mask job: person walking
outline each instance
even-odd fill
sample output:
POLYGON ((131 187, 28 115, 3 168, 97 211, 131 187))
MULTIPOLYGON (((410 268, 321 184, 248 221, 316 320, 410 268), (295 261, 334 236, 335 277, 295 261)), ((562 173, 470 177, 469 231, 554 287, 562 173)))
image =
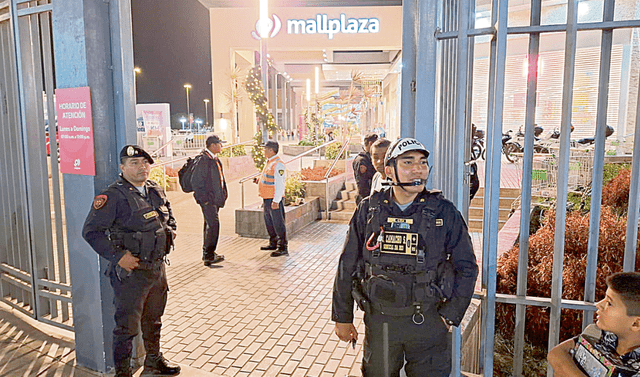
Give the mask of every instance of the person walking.
POLYGON ((154 161, 148 153, 137 145, 126 145, 120 153, 120 177, 105 190, 95 197, 90 211, 83 226, 83 237, 97 253, 110 262, 107 272, 114 291, 115 317, 115 327, 113 331, 113 356, 117 377, 132 377, 131 365, 132 341, 142 329, 146 354, 143 374, 172 376, 180 373, 181 368, 165 359, 160 350, 161 318, 167 302, 168 288, 165 270, 165 259, 173 244, 176 228, 176 222, 164 192, 159 185, 147 179, 150 171, 150 166, 154 161))
POLYGON ((362 372, 365 377, 379 377, 397 376, 406 359, 405 371, 408 377, 448 377, 451 370, 451 348, 449 326, 459 325, 470 302, 478 273, 478 269, 470 237, 463 217, 453 204, 438 192, 425 190, 425 185, 429 176, 428 151, 417 139, 403 138, 391 143, 385 157, 385 171, 391 182, 392 186, 363 199, 352 217, 335 278, 332 305, 332 319, 335 323, 335 332, 340 340, 355 343, 359 335, 353 323, 353 308, 354 300, 365 313, 365 333, 362 372))
POLYGON ((260 247, 261 250, 273 250, 270 256, 275 257, 288 255, 288 245, 286 233, 284 203, 283 199, 285 190, 286 169, 284 164, 278 155, 279 149, 279 144, 275 141, 269 140, 263 146, 263 151, 264 155, 267 160, 261 175, 258 179, 254 180, 258 185, 259 195, 263 200, 263 211, 266 228, 269 235, 269 245, 260 247))
POLYGON ((369 196, 371 189, 371 185, 372 179, 376 171, 373 165, 370 152, 371 146, 378 138, 377 134, 372 133, 365 135, 364 142, 364 150, 355 157, 352 163, 355 181, 358 189, 358 193, 356 197, 356 204, 359 204, 363 198, 369 196))
POLYGON ((222 165, 217 155, 222 149, 222 144, 226 142, 221 140, 217 135, 211 135, 206 140, 206 147, 198 157, 192 176, 191 181, 194 192, 194 197, 196 201, 201 207, 204 218, 203 245, 203 258, 204 266, 208 266, 224 261, 224 255, 216 254, 220 228, 219 215, 220 208, 223 208, 228 197, 228 193, 222 165))

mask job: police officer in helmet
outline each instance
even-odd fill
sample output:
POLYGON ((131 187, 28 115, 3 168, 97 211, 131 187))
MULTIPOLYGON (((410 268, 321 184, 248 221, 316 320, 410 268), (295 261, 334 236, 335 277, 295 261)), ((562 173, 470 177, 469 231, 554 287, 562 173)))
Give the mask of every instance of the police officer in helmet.
POLYGON ((83 227, 83 237, 98 254, 111 262, 107 272, 114 290, 115 318, 116 325, 113 332, 113 355, 117 377, 132 377, 130 365, 133 338, 142 330, 146 355, 143 374, 170 376, 180 374, 180 367, 169 363, 160 352, 161 317, 166 305, 168 288, 164 266, 166 257, 173 245, 176 225, 170 206, 161 187, 152 181, 147 180, 153 160, 149 154, 138 146, 128 145, 123 148, 120 155, 122 173, 118 179, 94 199, 93 205, 83 227))
POLYGON ((340 259, 333 292, 332 319, 335 323, 335 332, 342 341, 357 342, 359 335, 353 323, 353 301, 365 312, 364 356, 362 366, 363 376, 397 377, 405 359, 407 376, 449 376, 451 367, 451 350, 449 326, 459 326, 473 293, 478 269, 467 227, 459 211, 438 192, 425 190, 425 185, 429 176, 428 151, 417 139, 404 138, 396 141, 390 146, 385 157, 385 173, 391 180, 390 186, 362 200, 351 220, 347 237, 340 259))

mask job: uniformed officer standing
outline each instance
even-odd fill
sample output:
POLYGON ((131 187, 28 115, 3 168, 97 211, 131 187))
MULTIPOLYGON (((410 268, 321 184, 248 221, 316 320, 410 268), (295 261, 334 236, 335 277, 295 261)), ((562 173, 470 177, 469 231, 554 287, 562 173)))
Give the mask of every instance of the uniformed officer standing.
POLYGON ((449 325, 459 325, 470 302, 478 270, 466 224, 458 210, 439 193, 426 190, 425 185, 429 174, 428 157, 429 153, 417 139, 405 138, 396 141, 390 146, 385 157, 385 173, 392 181, 392 186, 363 200, 352 218, 334 284, 332 316, 336 333, 341 340, 355 342, 359 336, 353 322, 353 300, 365 311, 364 354, 362 368, 364 376, 396 377, 406 358, 406 376, 449 376, 451 365, 449 325))
POLYGON ((267 141, 264 146, 264 155, 267 159, 267 161, 261 175, 255 182, 258 183, 259 196, 263 199, 263 212, 266 228, 269 235, 269 245, 260 247, 261 250, 275 250, 270 254, 273 257, 288 255, 288 244, 286 234, 284 200, 286 173, 286 169, 284 164, 278 155, 279 145, 276 141, 267 141))
POLYGON ((358 205, 363 198, 369 196, 371 189, 372 178, 376 172, 372 162, 371 154, 370 153, 372 144, 379 138, 376 134, 371 133, 366 135, 364 139, 364 151, 360 152, 353 160, 352 165, 358 193, 356 197, 356 202, 358 205))
POLYGON ((83 236, 98 254, 110 261, 108 273, 115 295, 115 327, 113 333, 113 354, 117 377, 131 377, 130 363, 133 338, 142 330, 146 353, 144 374, 161 375, 178 375, 181 367, 169 363, 160 352, 161 317, 166 306, 168 287, 164 265, 166 256, 173 245, 176 223, 162 188, 152 181, 147 180, 153 160, 149 154, 138 146, 128 145, 123 148, 120 154, 121 177, 94 199, 93 205, 84 225, 83 236))

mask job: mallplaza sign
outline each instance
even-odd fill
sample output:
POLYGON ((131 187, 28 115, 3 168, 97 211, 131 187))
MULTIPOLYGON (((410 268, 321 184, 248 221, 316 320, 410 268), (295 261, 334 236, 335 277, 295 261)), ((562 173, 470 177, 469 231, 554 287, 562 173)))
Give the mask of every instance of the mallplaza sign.
MULTIPOLYGON (((335 34, 355 34, 378 33, 380 30, 380 22, 378 18, 347 18, 346 14, 341 14, 339 18, 329 19, 327 14, 317 14, 315 18, 307 19, 288 19, 286 22, 287 34, 327 34, 328 39, 333 39, 335 34)), ((268 33, 272 39, 280 30, 282 23, 278 16, 274 14, 266 26, 269 30, 268 33)), ((253 31, 251 34, 259 39, 257 31, 253 31)), ((256 30, 260 29, 260 20, 256 25, 256 30)))

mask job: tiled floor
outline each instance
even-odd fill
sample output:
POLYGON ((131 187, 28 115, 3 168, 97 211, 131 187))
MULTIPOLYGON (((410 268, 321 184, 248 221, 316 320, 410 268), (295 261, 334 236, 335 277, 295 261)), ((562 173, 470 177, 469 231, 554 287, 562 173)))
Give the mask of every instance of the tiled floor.
MULTIPOLYGON (((333 278, 347 225, 316 222, 295 235, 289 242, 290 257, 273 258, 259 248, 266 241, 234 237, 223 237, 218 250, 227 257, 218 269, 202 267, 200 239, 186 237, 179 241, 167 272, 171 289, 169 302, 163 321, 163 349, 167 357, 178 362, 228 376, 336 376, 359 375, 361 343, 354 350, 338 340, 333 333, 333 324, 330 319, 333 278)), ((356 325, 362 330, 362 312, 356 316, 356 325)))

